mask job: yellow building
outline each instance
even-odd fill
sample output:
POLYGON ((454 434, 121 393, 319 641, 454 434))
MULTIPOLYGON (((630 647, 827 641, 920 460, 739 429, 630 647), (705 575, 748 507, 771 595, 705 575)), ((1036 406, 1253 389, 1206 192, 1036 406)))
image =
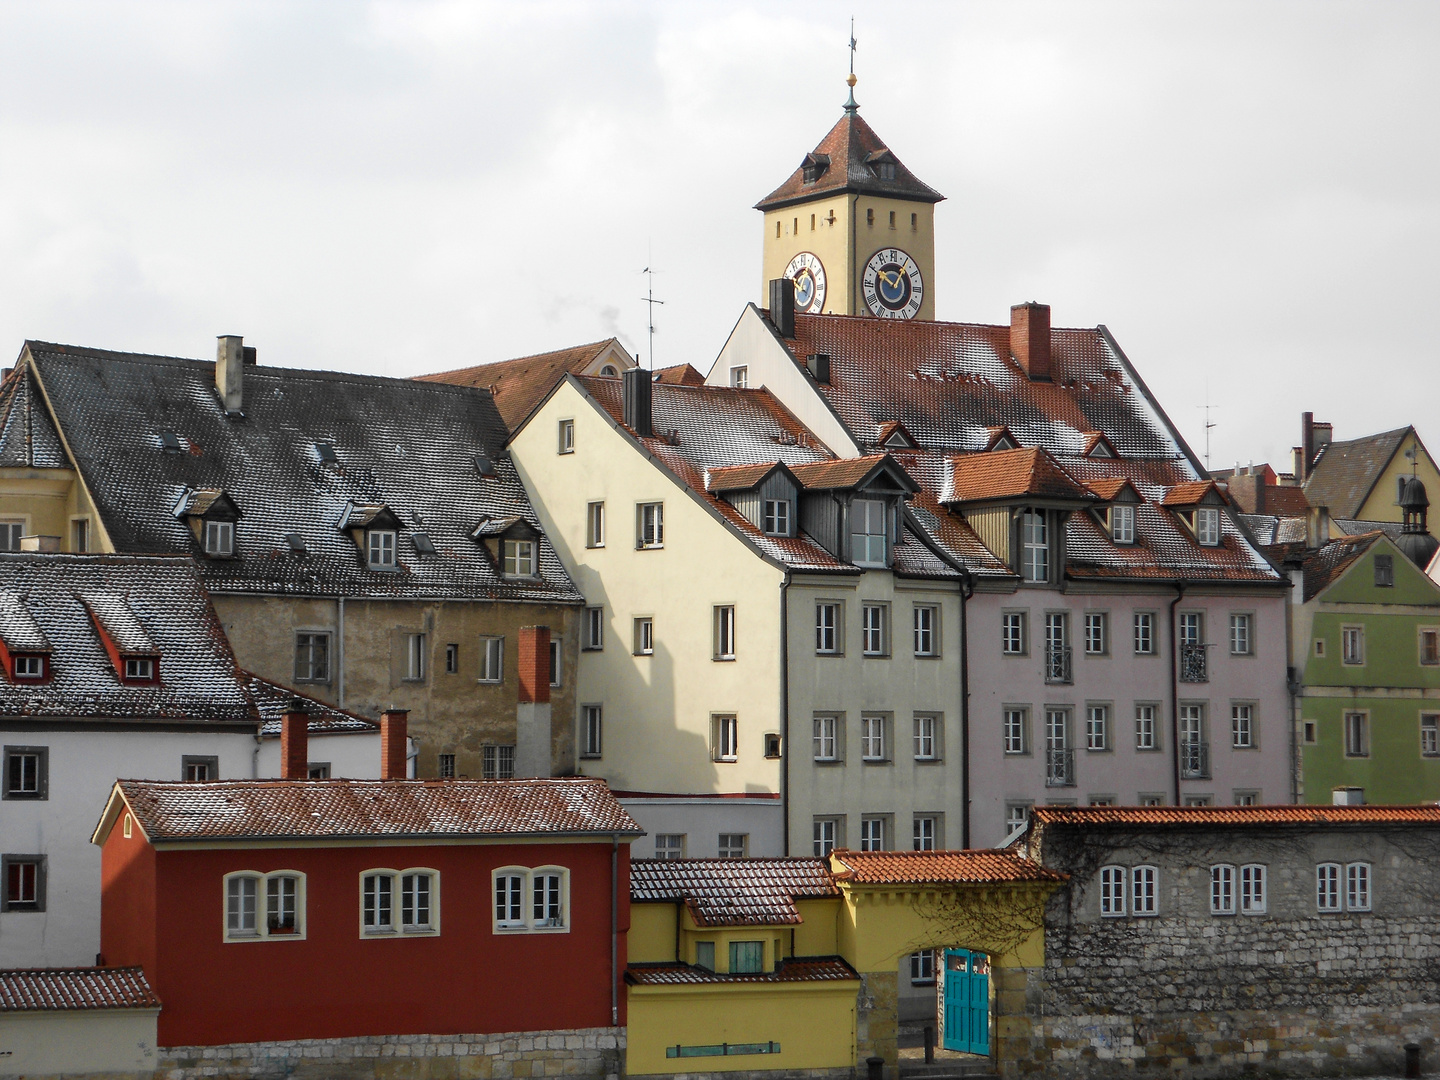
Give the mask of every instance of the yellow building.
POLYGON ((806 1072, 848 1077, 871 1056, 880 1057, 892 1078, 898 1063, 896 963, 903 954, 936 950, 943 970, 963 967, 968 999, 956 994, 963 975, 951 975, 951 999, 946 998, 944 974, 937 992, 942 1042, 982 1056, 992 1055, 990 1033, 1024 1008, 1012 987, 1023 987, 1025 970, 1043 967, 1043 907, 1062 877, 1006 852, 835 852, 828 859, 726 860, 637 860, 631 863, 631 920, 628 938, 628 1074, 635 1075, 706 1072, 806 1072))
POLYGON ((1330 424, 1311 421, 1307 412, 1301 429, 1307 445, 1301 447, 1297 456, 1303 468, 1303 455, 1310 453, 1310 462, 1304 483, 1305 496, 1311 507, 1324 507, 1332 519, 1339 519, 1345 532, 1364 531, 1345 527, 1345 521, 1402 523, 1403 515, 1399 500, 1403 483, 1416 475, 1430 492, 1440 490, 1440 471, 1412 426, 1347 441, 1332 441, 1330 424))

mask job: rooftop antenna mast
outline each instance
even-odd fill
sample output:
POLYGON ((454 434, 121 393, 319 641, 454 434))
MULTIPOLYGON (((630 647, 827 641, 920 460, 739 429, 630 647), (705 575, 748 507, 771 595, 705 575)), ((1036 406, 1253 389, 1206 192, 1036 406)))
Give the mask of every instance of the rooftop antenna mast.
POLYGON ((1205 421, 1204 425, 1205 435, 1205 464, 1207 475, 1211 470, 1211 446, 1210 431, 1218 425, 1210 419, 1211 409, 1219 406, 1212 406, 1208 399, 1208 385, 1207 388, 1206 403, 1202 406, 1196 406, 1203 409, 1205 413, 1205 421))
POLYGON ((654 358, 653 351, 656 328, 654 322, 654 305, 664 305, 664 301, 655 299, 653 293, 653 279, 654 271, 648 266, 640 272, 647 276, 648 291, 647 296, 641 298, 643 302, 647 303, 649 312, 648 327, 649 355, 649 370, 654 371, 654 358))

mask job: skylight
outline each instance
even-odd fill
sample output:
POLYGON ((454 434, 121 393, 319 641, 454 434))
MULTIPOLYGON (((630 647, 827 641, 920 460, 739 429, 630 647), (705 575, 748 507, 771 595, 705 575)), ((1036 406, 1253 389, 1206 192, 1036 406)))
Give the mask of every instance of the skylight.
POLYGON ((158 433, 162 446, 163 451, 167 453, 179 453, 184 449, 177 433, 169 430, 163 430, 158 433))
POLYGON ((332 443, 326 442, 315 442, 315 449, 320 461, 326 464, 338 464, 338 457, 332 443))
POLYGON ((433 542, 426 532, 416 531, 411 534, 412 542, 417 553, 421 555, 432 555, 436 554, 436 548, 433 542))
POLYGON ((285 539, 290 549, 294 553, 303 553, 307 550, 303 536, 297 532, 285 533, 285 539))
POLYGON ((477 473, 482 476, 488 477, 492 477, 496 475, 494 464, 488 456, 478 453, 474 455, 474 463, 477 473))

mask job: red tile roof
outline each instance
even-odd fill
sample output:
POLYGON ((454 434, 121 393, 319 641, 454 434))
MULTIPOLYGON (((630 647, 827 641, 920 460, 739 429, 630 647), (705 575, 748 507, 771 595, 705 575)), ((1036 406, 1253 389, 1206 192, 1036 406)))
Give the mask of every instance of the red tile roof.
MULTIPOLYGON (((639 835, 644 831, 617 802, 603 781, 595 779, 457 780, 337 780, 217 781, 203 783, 120 780, 116 786, 151 842, 202 840, 245 840, 479 837, 550 835, 639 835)), ((96 835, 113 822, 114 800, 96 835)))
POLYGON ((905 485, 912 490, 919 489, 905 472, 903 467, 891 454, 881 453, 861 457, 835 460, 795 466, 791 470, 805 488, 811 490, 823 490, 851 488, 863 482, 888 459, 905 485))
POLYGON ((661 902, 684 903, 698 926, 767 925, 795 925, 802 921, 794 901, 839 896, 825 861, 814 858, 631 860, 631 902, 661 902))
POLYGON ((691 965, 672 963, 650 964, 632 964, 626 969, 625 980, 629 985, 674 985, 838 981, 853 980, 859 982, 860 976, 840 957, 788 959, 779 963, 773 972, 745 974, 721 974, 691 965))
POLYGON ((687 362, 682 364, 660 369, 653 373, 654 382, 662 384, 700 386, 705 384, 705 378, 703 374, 687 362))
POLYGON ((1380 805, 1344 806, 1319 805, 1300 805, 1180 807, 1062 807, 1036 806, 1031 811, 1032 826, 1135 827, 1302 826, 1335 825, 1406 824, 1440 825, 1440 805, 1385 806, 1380 805))
POLYGON ((870 126, 855 111, 847 111, 815 149, 786 181, 755 206, 761 210, 775 209, 821 196, 845 192, 863 192, 887 197, 933 203, 941 202, 944 197, 922 182, 891 153, 870 126), (895 165, 894 180, 882 180, 877 167, 882 156, 895 165), (820 175, 810 183, 804 179, 805 162, 823 166, 820 175))
POLYGON ((965 884, 1064 880, 1065 876, 1009 851, 997 850, 907 851, 879 851, 863 852, 840 849, 832 853, 832 860, 837 866, 836 879, 861 884, 891 885, 960 883, 965 884))
POLYGON ((1365 553, 1375 541, 1386 535, 1379 530, 1361 534, 1334 539, 1304 557, 1302 565, 1303 581, 1302 602, 1308 601, 1326 589, 1365 553))
POLYGON ((749 490, 759 484, 776 469, 786 469, 783 464, 777 461, 752 465, 726 466, 709 468, 705 471, 706 489, 713 492, 740 491, 749 490))
POLYGON ((162 1004, 148 983, 141 967, 106 968, 89 967, 85 968, 16 969, 0 970, 0 1012, 132 1009, 158 1009, 162 1004))
POLYGON ((941 502, 968 503, 999 499, 1027 497, 1093 502, 1097 498, 1090 490, 1072 477, 1044 450, 1037 447, 962 455, 952 460, 949 488, 941 493, 941 502))
POLYGON ((1115 500, 1124 489, 1128 488, 1138 501, 1141 497, 1131 480, 1121 477, 1103 477, 1092 481, 1087 485, 1092 492, 1103 501, 1110 502, 1115 500))
POLYGON ((1169 507, 1184 507, 1195 506, 1214 490, 1218 492, 1215 483, 1211 480, 1206 479, 1181 483, 1167 488, 1160 504, 1169 507))

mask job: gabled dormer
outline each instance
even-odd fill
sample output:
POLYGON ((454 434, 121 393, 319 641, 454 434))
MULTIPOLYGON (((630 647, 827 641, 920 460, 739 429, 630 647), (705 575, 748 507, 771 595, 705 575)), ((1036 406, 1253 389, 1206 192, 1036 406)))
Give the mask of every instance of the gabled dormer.
POLYGON ((540 531, 520 515, 493 518, 483 517, 471 533, 471 537, 483 545, 500 574, 505 578, 534 579, 539 576, 539 551, 540 531))
POLYGON ((236 557, 235 539, 236 525, 241 515, 238 504, 222 489, 197 489, 185 488, 173 509, 174 516, 186 523, 204 555, 212 559, 226 559, 236 557))
POLYGON ((342 512, 338 527, 349 533, 366 565, 370 570, 393 571, 400 569, 398 558, 398 537, 403 526, 398 516, 385 504, 360 504, 348 502, 342 512))
POLYGON ((800 527, 835 557, 861 568, 885 569, 893 564, 894 546, 900 542, 904 503, 920 489, 902 466, 889 453, 791 466, 791 472, 802 488, 800 527))
POLYGON ((1081 432, 1084 438, 1083 453, 1086 457, 1098 459, 1117 459, 1119 455, 1113 444, 1102 431, 1081 432))
POLYGON ((1211 479, 1183 483, 1167 488, 1160 505, 1170 511, 1197 543, 1206 547, 1220 546, 1222 536, 1222 515, 1226 502, 1211 479))
POLYGON ((27 606, 26 597, 16 592, 0 592, 0 659, 6 679, 18 685, 37 685, 49 682, 52 677, 52 647, 47 637, 37 623, 27 606))
POLYGON ((86 610, 119 680, 123 685, 136 686, 158 685, 161 680, 161 654, 159 648, 123 596, 111 593, 85 593, 77 597, 86 610))
POLYGON ((1132 482, 1124 478, 1104 478, 1089 483, 1088 488, 1104 503, 1092 509, 1093 515, 1115 544, 1123 546, 1133 545, 1137 540, 1137 512, 1143 498, 1132 482))
POLYGON ((753 525, 768 536, 786 538, 796 535, 798 528, 798 501, 801 485, 792 471, 779 461, 765 464, 708 468, 705 475, 707 491, 718 495, 735 508, 753 525))
POLYGON ((984 448, 985 452, 991 452, 1013 450, 1021 448, 1018 440, 1005 425, 987 427, 987 438, 984 448))
POLYGON ((900 421, 889 421, 880 425, 877 434, 877 445, 885 450, 896 450, 917 449, 919 444, 900 421))

